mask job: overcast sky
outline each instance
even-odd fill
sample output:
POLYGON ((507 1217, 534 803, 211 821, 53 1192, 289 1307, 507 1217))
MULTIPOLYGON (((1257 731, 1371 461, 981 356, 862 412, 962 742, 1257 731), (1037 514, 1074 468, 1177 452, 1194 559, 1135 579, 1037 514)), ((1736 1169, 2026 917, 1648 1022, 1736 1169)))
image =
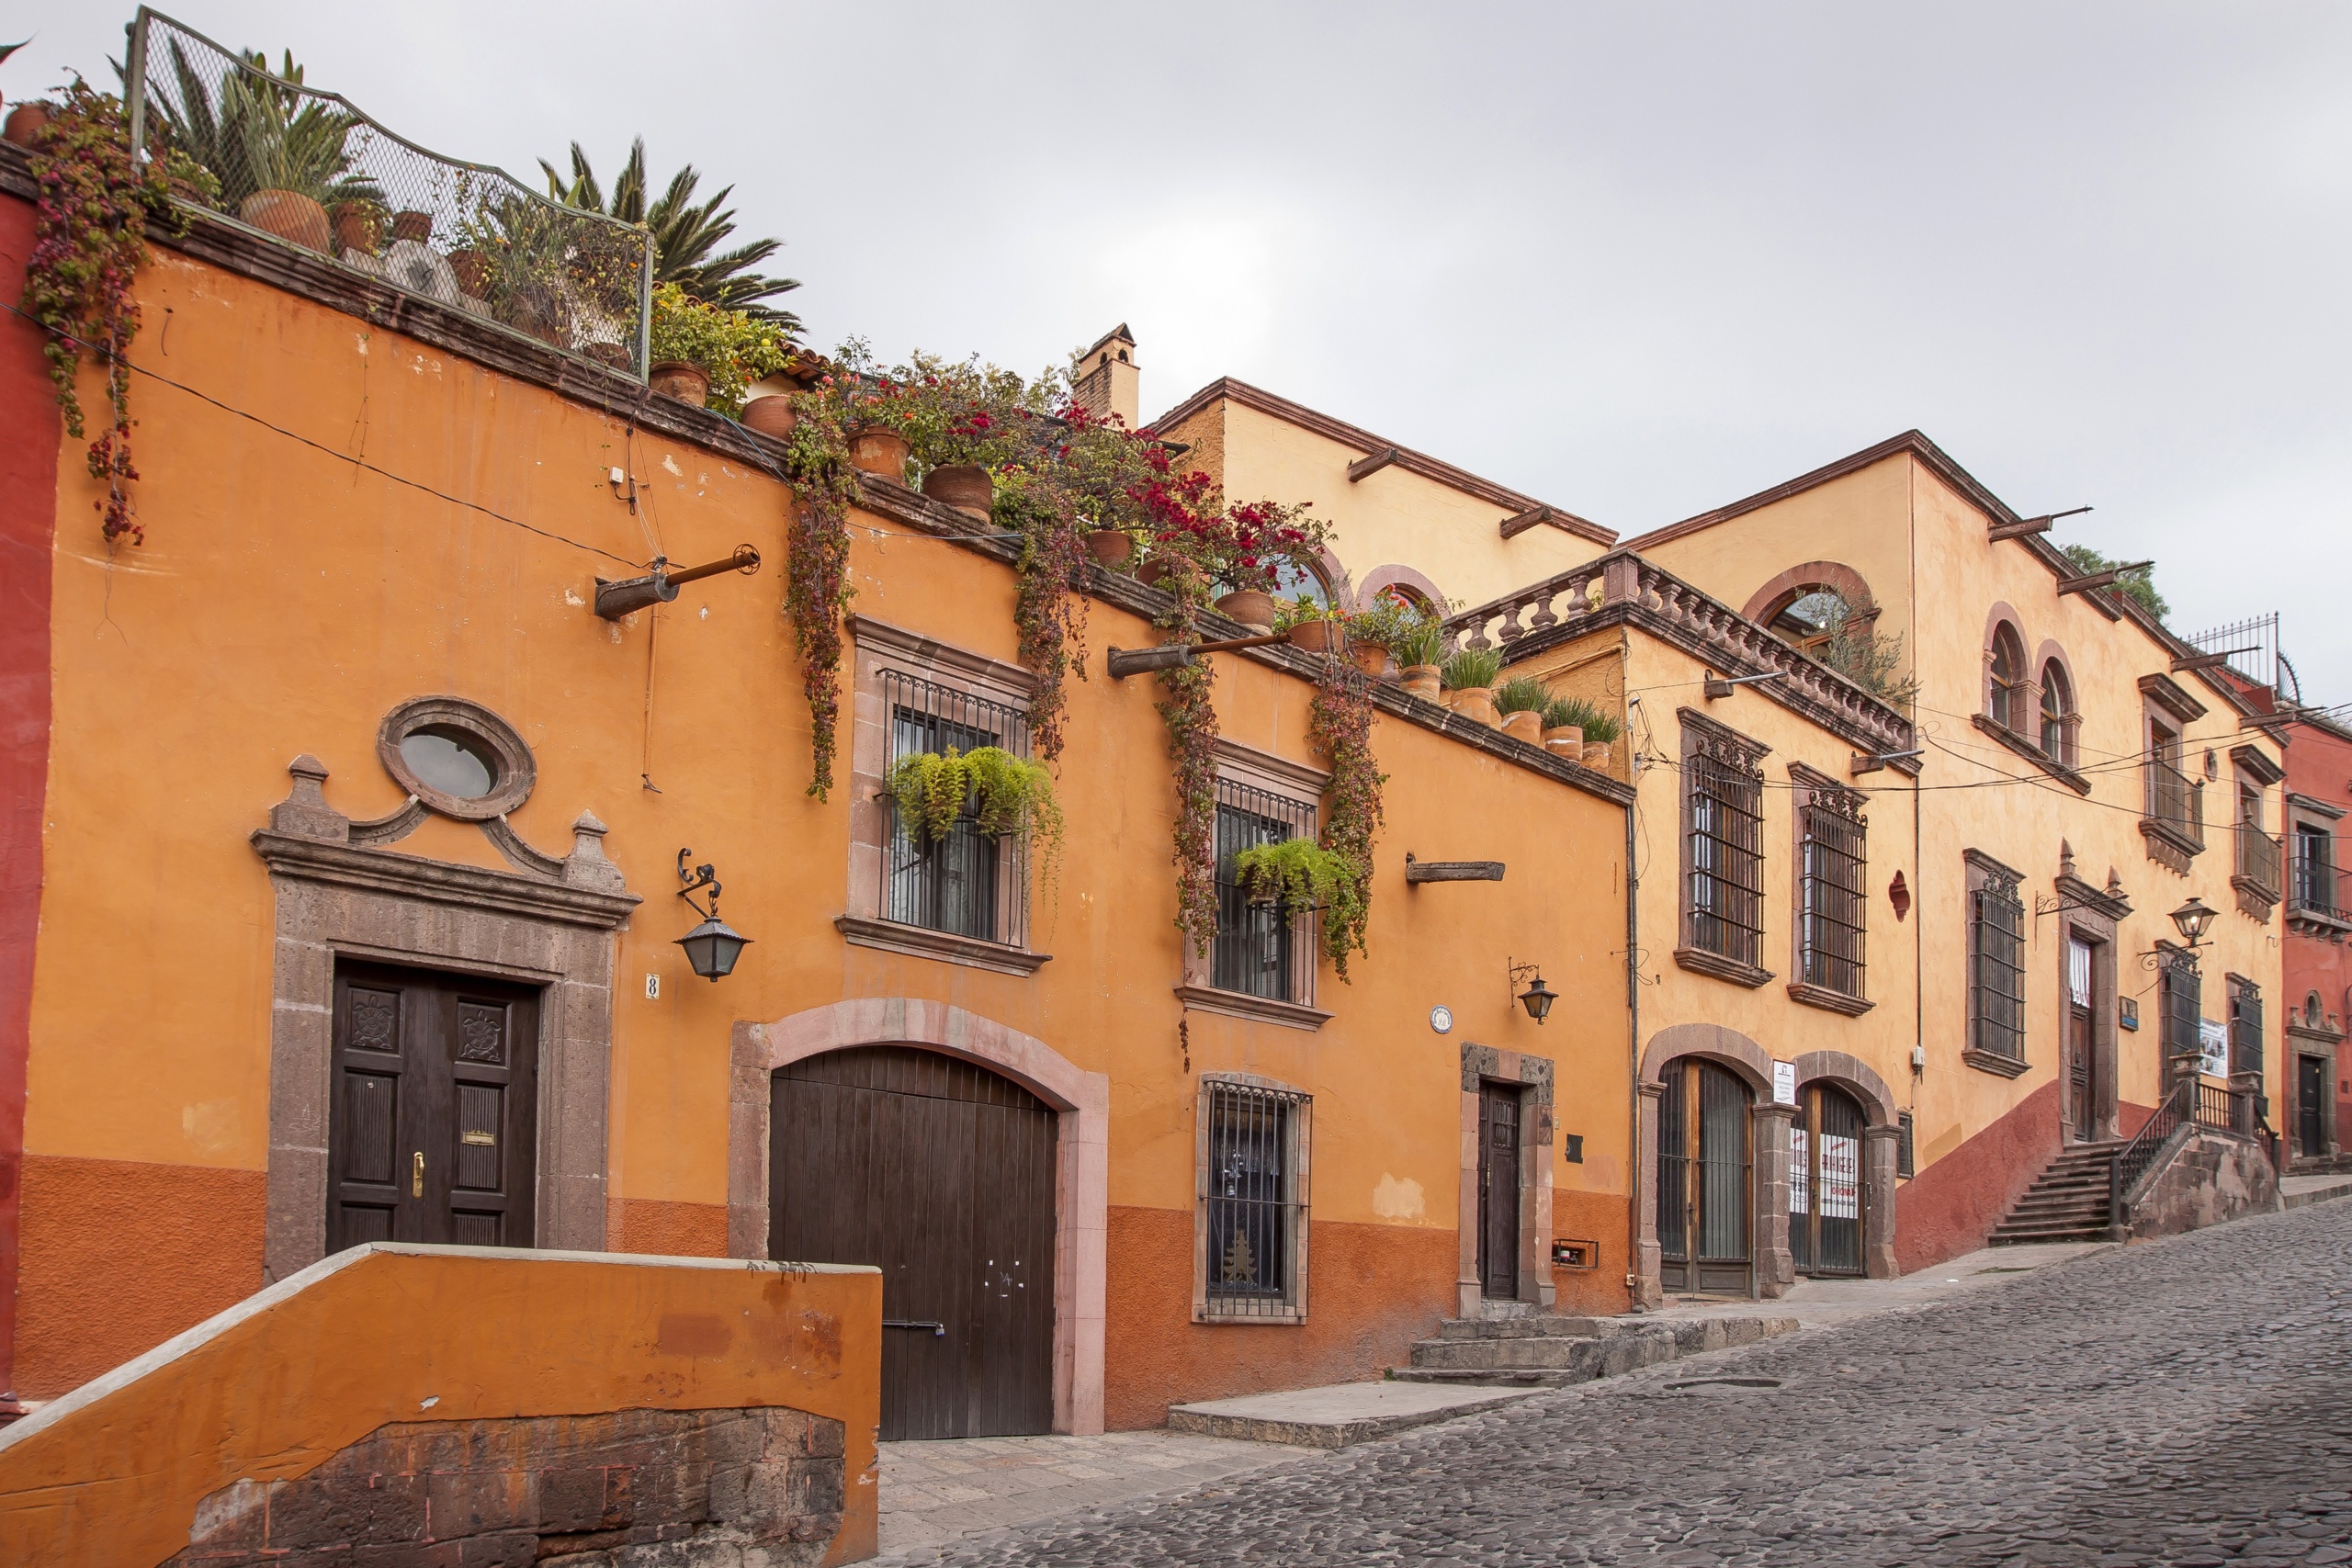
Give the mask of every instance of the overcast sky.
MULTIPOLYGON (((2352 7, 2339 4, 1811 6, 1079 6, 537 3, 177 0, 175 15, 227 44, 293 50, 311 75, 429 147, 530 174, 578 137, 606 174, 642 131, 659 176, 685 161, 734 186, 745 231, 784 237, 795 306, 820 347, 858 333, 891 360, 919 346, 1033 369, 1126 320, 1138 339, 1148 416, 1222 373, 1250 380, 1633 534, 1724 502, 1917 425, 2023 513, 2095 504, 2057 536, 2157 566, 2179 632, 2276 609, 2311 698, 2352 700, 2352 616, 2342 605, 2351 484, 2352 7)), ((90 1, 5 7, 37 41, 0 69, 0 94, 14 102, 79 69, 106 81, 129 10, 90 1)))

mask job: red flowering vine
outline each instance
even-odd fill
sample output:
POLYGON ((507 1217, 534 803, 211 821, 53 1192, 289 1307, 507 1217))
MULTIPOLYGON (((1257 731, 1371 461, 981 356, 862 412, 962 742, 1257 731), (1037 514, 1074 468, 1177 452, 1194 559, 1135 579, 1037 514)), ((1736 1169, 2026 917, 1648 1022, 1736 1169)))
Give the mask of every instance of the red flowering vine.
POLYGON ((1387 777, 1377 771, 1370 739, 1374 715, 1369 679, 1350 661, 1327 655, 1310 711, 1310 738, 1330 762, 1330 780, 1326 789, 1321 845, 1348 867, 1340 893, 1326 910, 1321 934, 1324 950, 1342 981, 1347 979, 1350 953, 1365 953, 1375 831, 1384 822, 1382 790, 1387 777))
POLYGON ((120 102, 75 79, 36 139, 30 166, 40 188, 34 245, 29 260, 22 309, 51 332, 44 350, 67 434, 79 440, 86 432, 76 384, 82 351, 87 348, 106 368, 108 405, 107 425, 87 448, 88 471, 107 485, 107 496, 97 503, 105 539, 143 542, 143 531, 131 515, 126 486, 139 477, 130 457, 127 352, 141 318, 132 289, 136 274, 146 259, 146 226, 151 215, 169 212, 169 187, 159 159, 141 166, 132 157, 120 102))

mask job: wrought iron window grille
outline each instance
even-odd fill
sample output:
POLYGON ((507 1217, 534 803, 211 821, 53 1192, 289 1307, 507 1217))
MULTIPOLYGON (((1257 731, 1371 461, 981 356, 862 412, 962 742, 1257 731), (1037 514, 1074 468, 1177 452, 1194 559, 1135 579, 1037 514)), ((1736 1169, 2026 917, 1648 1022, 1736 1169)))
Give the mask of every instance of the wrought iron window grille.
POLYGON ((1805 982, 1853 997, 1864 996, 1867 892, 1867 821, 1859 792, 1815 786, 1803 807, 1799 874, 1799 913, 1800 974, 1805 982))
MULTIPOLYGON (((1027 945, 1028 872, 1026 845, 1017 838, 992 839, 978 829, 976 800, 967 799, 950 832, 938 840, 920 840, 910 833, 895 800, 888 803, 888 829, 882 863, 882 913, 885 919, 1017 947, 1027 945)), ((878 672, 884 711, 890 716, 886 779, 907 756, 996 747, 1025 760, 1030 756, 1029 725, 1022 709, 887 667, 878 672)))
POLYGON ((1971 1043, 1977 1050, 2019 1061, 2023 1056, 2024 1014, 2023 909, 2017 878, 1985 871, 1980 884, 1970 891, 1969 953, 1970 972, 1971 1043))
POLYGON ((1236 859, 1242 851, 1299 838, 1313 840, 1317 830, 1315 806, 1228 778, 1217 782, 1216 863, 1218 924, 1212 946, 1211 985, 1216 988, 1306 1006, 1313 1006, 1317 923, 1313 908, 1293 910, 1279 902, 1253 903, 1238 880, 1236 859))
POLYGON ((1685 734, 1689 863, 1685 915, 1688 946, 1751 965, 1759 964, 1763 904, 1761 834, 1762 772, 1749 756, 1685 734))
POLYGON ((1307 1204, 1302 1145, 1311 1098, 1295 1091, 1211 1080, 1204 1087, 1206 1167, 1203 1174, 1202 1218, 1205 1274, 1204 1296, 1205 1315, 1226 1318, 1292 1318, 1304 1309, 1307 1204))

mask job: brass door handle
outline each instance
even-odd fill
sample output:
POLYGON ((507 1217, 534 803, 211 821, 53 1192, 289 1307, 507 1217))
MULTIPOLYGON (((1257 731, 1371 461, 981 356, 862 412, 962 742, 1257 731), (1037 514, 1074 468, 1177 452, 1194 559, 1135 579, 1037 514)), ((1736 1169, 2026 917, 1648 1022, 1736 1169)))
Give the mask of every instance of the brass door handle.
POLYGON ((424 1190, 424 1157, 421 1151, 416 1151, 413 1156, 412 1189, 412 1196, 421 1198, 424 1190))

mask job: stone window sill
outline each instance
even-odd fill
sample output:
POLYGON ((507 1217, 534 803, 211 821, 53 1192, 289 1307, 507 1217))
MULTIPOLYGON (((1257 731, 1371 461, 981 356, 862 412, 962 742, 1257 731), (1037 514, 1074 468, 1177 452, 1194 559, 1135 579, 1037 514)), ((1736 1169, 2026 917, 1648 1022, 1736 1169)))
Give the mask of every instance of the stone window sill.
POLYGON ((1303 1325, 1308 1319, 1306 1309, 1292 1309, 1266 1314, 1254 1314, 1195 1306, 1192 1320, 1198 1325, 1212 1326, 1226 1325, 1242 1326, 1252 1325, 1294 1326, 1303 1325))
POLYGON ((835 919, 836 930, 852 944, 1019 976, 1032 976, 1052 956, 983 940, 896 922, 843 915, 835 919))
POLYGON ((1682 968, 1750 988, 1760 987, 1774 979, 1773 973, 1758 965, 1706 951, 1685 946, 1675 949, 1674 961, 1682 968))
POLYGON ((2025 737, 1981 714, 1973 716, 1973 722, 1977 728, 2078 794, 2087 796, 2091 790, 2090 782, 2075 770, 2057 761, 2025 737))
MULTIPOLYGON (((1186 1009, 1307 1031, 1317 1031, 1333 1016, 1331 1012, 1303 1005, 1201 986, 1179 985, 1172 989, 1186 1009)), ((1247 1321, 1273 1321, 1270 1319, 1253 1318, 1247 1321)))
POLYGON ((1867 998, 1850 995, 1808 982, 1793 981, 1786 987, 1789 997, 1799 1003, 1851 1017, 1859 1016, 1874 1007, 1875 1003, 1867 998))
POLYGON ((2030 1064, 2021 1057, 2013 1057, 1971 1046, 1962 1051, 1962 1059, 1965 1064, 1978 1070, 2006 1078, 2016 1078, 2029 1070, 2030 1064))

